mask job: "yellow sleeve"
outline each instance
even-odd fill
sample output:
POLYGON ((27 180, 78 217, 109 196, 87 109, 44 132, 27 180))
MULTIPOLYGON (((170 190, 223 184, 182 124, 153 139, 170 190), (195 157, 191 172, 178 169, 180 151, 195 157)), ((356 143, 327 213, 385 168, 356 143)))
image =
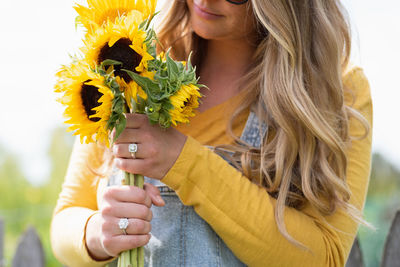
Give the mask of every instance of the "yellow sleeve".
MULTIPOLYGON (((238 171, 217 155, 189 136, 183 149, 175 164, 161 181, 176 191, 182 202, 186 205, 193 206, 195 210, 216 232, 239 259, 249 266, 344 266, 357 230, 358 224, 339 211, 328 218, 323 218, 312 209, 300 211, 289 207, 285 207, 285 221, 289 234, 309 248, 309 252, 294 246, 281 235, 275 223, 274 215, 275 199, 269 196, 265 190, 252 183, 238 171)), ((353 195, 351 202, 357 202, 362 209, 365 199, 370 171, 371 149, 371 131, 366 139, 354 141, 348 153, 348 162, 347 181, 353 195)), ((357 98, 354 107, 362 113, 372 125, 372 108, 368 82, 363 75, 361 69, 351 71, 344 80, 350 88, 354 90, 357 98)), ((352 135, 362 132, 361 125, 352 120, 350 130, 352 135)))
POLYGON ((98 212, 97 201, 97 187, 99 179, 91 170, 89 166, 95 166, 100 163, 100 156, 103 152, 96 144, 82 145, 77 138, 73 149, 65 180, 54 211, 52 220, 50 233, 53 252, 56 258, 62 263, 68 266, 75 267, 88 267, 103 266, 110 261, 96 261, 92 259, 88 253, 85 243, 85 235, 86 225, 91 216, 98 212))

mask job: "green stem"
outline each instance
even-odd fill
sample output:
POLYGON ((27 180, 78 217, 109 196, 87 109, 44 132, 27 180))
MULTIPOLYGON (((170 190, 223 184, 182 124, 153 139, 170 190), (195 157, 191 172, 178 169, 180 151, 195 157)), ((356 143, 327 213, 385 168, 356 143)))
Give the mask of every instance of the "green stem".
POLYGON ((131 186, 135 186, 135 182, 134 175, 135 174, 129 173, 129 181, 130 179, 129 185, 131 186))
POLYGON ((130 173, 126 172, 124 172, 124 177, 125 177, 123 181, 122 182, 123 185, 130 185, 130 173))
MULTIPOLYGON (((144 267, 144 247, 140 247, 131 250, 122 252, 119 258, 118 259, 118 267, 144 267)), ((125 178, 123 181, 124 186, 125 185, 134 186, 140 187, 139 188, 143 189, 144 185, 144 179, 143 175, 128 173, 129 172, 124 172, 125 178)), ((128 107, 124 105, 124 110, 125 114, 128 110, 131 112, 128 107)))
POLYGON ((118 267, 125 267, 132 266, 130 257, 130 253, 129 251, 125 251, 123 252, 122 252, 118 259, 118 267))
POLYGON ((138 267, 144 267, 144 247, 139 247, 138 250, 138 267))
POLYGON ((125 267, 126 257, 125 256, 125 252, 126 251, 122 252, 120 257, 121 263, 121 267, 125 267))
MULTIPOLYGON (((140 247, 138 248, 137 257, 138 267, 144 267, 144 247, 140 247)), ((143 189, 144 185, 144 176, 139 174, 135 174, 135 182, 138 187, 143 189)))
MULTIPOLYGON (((140 247, 131 250, 122 252, 118 260, 118 267, 144 267, 144 247, 140 247)), ((136 186, 143 189, 144 185, 144 179, 143 175, 128 173, 129 172, 124 172, 125 178, 123 182, 124 185, 136 186)))
POLYGON ((130 257, 132 265, 132 267, 138 267, 137 262, 138 262, 137 260, 138 254, 138 250, 136 247, 134 250, 133 248, 130 252, 130 257))
MULTIPOLYGON (((130 251, 125 251, 121 253, 118 259, 118 267, 127 267, 132 266, 130 254, 130 251)), ((133 183, 132 174, 128 173, 129 172, 124 172, 124 180, 121 182, 125 185, 133 185, 133 183)))
MULTIPOLYGON (((134 267, 144 267, 144 260, 139 259, 144 258, 142 254, 143 254, 143 247, 139 248, 137 248, 130 250, 129 257, 131 266, 134 267), (138 263, 143 263, 139 266, 138 263)), ((130 173, 127 174, 128 178, 126 178, 129 182, 128 184, 131 186, 137 186, 141 188, 143 188, 143 182, 144 178, 143 176, 130 173), (142 178, 139 177, 141 176, 142 178)), ((125 267, 127 266, 123 266, 121 267, 125 267)))
POLYGON ((135 182, 136 184, 134 185, 138 186, 138 187, 143 189, 144 185, 144 176, 139 174, 135 174, 135 182))

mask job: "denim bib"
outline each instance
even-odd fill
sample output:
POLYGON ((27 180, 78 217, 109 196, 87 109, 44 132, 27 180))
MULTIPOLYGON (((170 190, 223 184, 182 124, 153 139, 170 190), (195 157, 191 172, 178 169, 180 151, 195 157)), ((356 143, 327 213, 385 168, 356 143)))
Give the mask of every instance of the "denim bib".
MULTIPOLYGON (((152 226, 152 236, 149 242, 145 247, 145 266, 152 267, 188 266, 193 267, 218 267, 222 266, 233 267, 242 267, 246 265, 237 258, 218 235, 210 226, 210 225, 197 214, 192 206, 187 206, 183 205, 176 193, 170 188, 160 181, 145 177, 145 182, 155 185, 160 191, 162 197, 166 204, 162 207, 152 206, 153 218, 151 222, 152 226)), ((257 116, 251 111, 240 139, 254 147, 260 147, 263 135, 265 136, 267 128, 265 124, 260 125, 257 116)), ((120 184, 123 176, 122 172, 116 170, 110 178, 109 185, 116 184, 120 184)), ((115 260, 109 267, 117 266, 115 260)))

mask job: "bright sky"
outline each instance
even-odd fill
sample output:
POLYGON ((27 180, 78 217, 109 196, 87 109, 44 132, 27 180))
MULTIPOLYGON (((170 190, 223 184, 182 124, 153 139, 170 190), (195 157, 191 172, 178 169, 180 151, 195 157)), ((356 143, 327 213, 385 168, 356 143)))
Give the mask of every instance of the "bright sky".
MULTIPOLYGON (((0 86, 2 94, 0 98, 0 145, 20 158, 23 169, 32 182, 41 183, 46 179, 49 169, 46 153, 52 128, 63 125, 62 108, 55 100, 57 96, 53 93, 54 75, 60 65, 69 63, 69 54, 73 54, 81 44, 82 33, 75 30, 74 23, 76 14, 72 7, 74 1, 60 0, 39 0, 35 1, 21 0, 19 1, 4 1, 0 13, 0 60, 1 58, 0 71, 2 75, 0 86)), ((382 153, 400 168, 400 126, 398 117, 400 113, 400 87, 397 79, 400 75, 399 69, 400 59, 400 2, 396 0, 345 0, 344 3, 349 10, 356 32, 354 58, 355 63, 363 67, 371 85, 374 104, 374 150, 382 153)))

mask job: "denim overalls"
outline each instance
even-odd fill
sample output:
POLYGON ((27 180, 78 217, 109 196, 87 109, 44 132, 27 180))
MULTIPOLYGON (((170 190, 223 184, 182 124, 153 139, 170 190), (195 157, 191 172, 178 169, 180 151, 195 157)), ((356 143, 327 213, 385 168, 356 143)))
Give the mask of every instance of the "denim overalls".
MULTIPOLYGON (((245 266, 232 252, 206 221, 203 220, 194 210, 192 206, 184 206, 175 192, 160 181, 145 177, 145 182, 150 183, 157 186, 166 204, 162 207, 152 206, 153 218, 151 222, 152 226, 152 236, 149 242, 145 247, 145 266, 152 267, 188 266, 193 267, 217 267, 224 266, 228 267, 245 266)), ((241 139, 254 147, 259 147, 267 127, 263 124, 260 129, 257 116, 251 111, 242 134, 241 139)), ((117 184, 121 182, 122 172, 112 174, 109 184, 117 184)), ((109 265, 116 266, 116 261, 109 265)))

